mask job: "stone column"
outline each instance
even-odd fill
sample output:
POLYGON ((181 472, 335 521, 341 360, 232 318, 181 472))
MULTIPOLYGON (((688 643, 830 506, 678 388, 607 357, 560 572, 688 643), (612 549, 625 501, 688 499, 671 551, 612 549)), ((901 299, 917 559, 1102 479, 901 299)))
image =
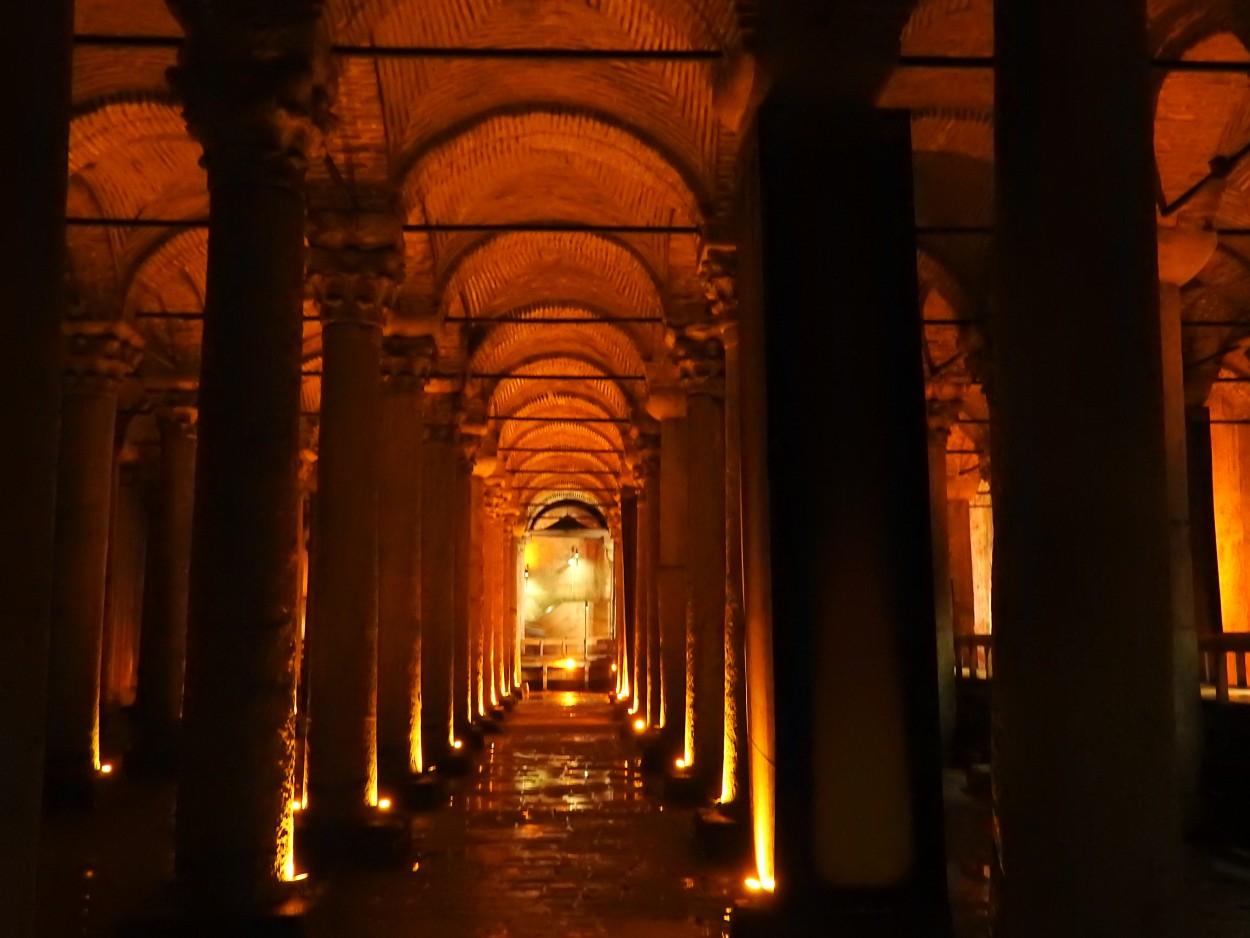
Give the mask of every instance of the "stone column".
POLYGON ((622 635, 622 670, 625 674, 623 690, 631 704, 630 709, 632 713, 637 713, 635 690, 636 683, 635 662, 636 610, 638 490, 634 484, 623 484, 621 492, 621 525, 622 531, 620 552, 622 603, 624 621, 622 635))
POLYGON ((956 700, 954 626, 954 604, 950 560, 950 537, 948 533, 948 511, 946 453, 951 421, 958 408, 958 402, 929 401, 928 469, 933 575, 935 595, 934 606, 936 625, 936 665, 941 739, 944 754, 949 757, 956 724, 956 700))
POLYGON ((472 462, 462 452, 457 463, 456 481, 453 499, 454 525, 451 546, 454 558, 453 577, 454 655, 453 688, 456 735, 463 739, 469 736, 470 725, 477 719, 477 703, 473 638, 471 628, 472 491, 472 462))
POLYGON ((309 811, 319 822, 357 824, 378 801, 376 716, 378 615, 378 518, 381 342, 383 322, 402 271, 402 229, 394 214, 361 214, 349 216, 316 215, 310 234, 309 276, 322 313, 322 369, 318 474, 318 550, 311 563, 317 598, 309 626, 309 811))
POLYGON ((1210 411, 1206 406, 1194 406, 1187 409, 1187 429, 1188 481, 1191 543, 1194 580, 1194 618, 1196 632, 1199 638, 1222 633, 1220 592, 1213 483, 1210 411))
POLYGON ((196 426, 195 391, 190 388, 172 388, 153 392, 161 438, 161 452, 149 570, 152 577, 144 613, 140 650, 137 707, 140 722, 136 753, 144 767, 163 773, 172 771, 176 767, 183 701, 196 452, 196 426))
POLYGON ((687 591, 686 549, 688 461, 688 437, 685 396, 678 387, 653 391, 648 401, 648 412, 660 422, 660 452, 658 490, 659 512, 659 561, 657 567, 657 583, 663 682, 663 727, 661 738, 665 766, 670 765, 678 755, 684 755, 684 737, 686 713, 686 661, 685 646, 687 591))
POLYGON ((1164 430, 1166 452, 1169 559, 1172 586, 1173 670, 1176 729, 1177 780, 1182 830, 1192 828, 1198 817, 1203 735, 1199 670, 1200 662, 1196 621, 1196 590, 1190 510, 1191 486, 1188 477, 1190 457, 1188 448, 1189 432, 1187 425, 1181 287, 1199 275, 1217 249, 1218 237, 1213 231, 1159 227, 1158 234, 1158 256, 1160 280, 1160 342, 1162 363, 1164 430))
POLYGON ((84 322, 67 323, 65 356, 66 374, 62 410, 58 469, 50 669, 49 667, 45 796, 49 807, 88 805, 99 760, 98 738, 102 634, 114 456, 114 437, 119 382, 138 362, 139 337, 122 323, 84 322))
POLYGON ((664 718, 664 663, 659 611, 660 500, 659 487, 659 441, 655 438, 646 470, 649 494, 645 504, 646 591, 648 696, 648 711, 651 726, 660 727, 664 718))
POLYGON ((213 917, 246 916, 283 894, 279 884, 293 875, 291 799, 293 781, 296 530, 303 297, 306 156, 327 115, 328 94, 316 6, 292 3, 280 28, 262 18, 268 6, 246 11, 181 0, 174 7, 190 37, 179 49, 179 67, 169 76, 183 102, 191 131, 204 145, 210 201, 207 289, 203 331, 182 748, 176 812, 175 867, 181 897, 191 907, 213 917), (274 56, 281 56, 284 68, 273 70, 274 56))
POLYGON ((634 574, 633 618, 634 626, 631 640, 633 692, 631 712, 645 721, 649 729, 652 725, 648 708, 649 698, 648 605, 648 552, 649 536, 647 530, 648 509, 647 501, 655 495, 646 478, 646 469, 641 459, 636 472, 638 479, 635 502, 634 574))
MULTIPOLYGON (((102 674, 102 706, 115 711, 134 704, 136 697, 140 641, 149 550, 148 471, 139 459, 120 463, 115 491, 105 610, 105 623, 102 674)), ((124 447, 120 457, 125 460, 126 454, 124 447)))
POLYGON ((486 712, 492 717, 497 716, 503 693, 501 625, 502 621, 502 593, 500 537, 502 507, 498 490, 503 480, 491 479, 485 484, 482 512, 482 589, 483 677, 486 712))
POLYGON ((422 736, 422 615, 421 572, 423 437, 424 433, 423 390, 437 349, 432 338, 395 335, 385 338, 382 381, 379 504, 378 758, 381 781, 390 785, 424 771, 422 736))
POLYGON ((456 630, 455 573, 458 507, 457 503, 459 444, 448 394, 427 395, 426 432, 422 472, 421 577, 422 615, 421 697, 422 744, 426 765, 434 768, 452 752, 455 719, 460 714, 455 705, 453 673, 456 630))
POLYGON ((5 846, 0 852, 0 934, 28 938, 35 935, 35 892, 44 752, 53 555, 57 433, 60 402, 60 331, 66 296, 65 246, 66 163, 70 104, 73 7, 71 0, 55 0, 22 8, 20 27, 6 30, 0 41, 0 73, 5 87, 30 89, 29 93, 6 95, 0 106, 0 119, 11 135, 7 154, 19 171, 7 174, 0 186, 0 215, 20 237, 20 246, 10 241, 0 266, 0 382, 0 434, 8 458, 0 460, 3 526, 0 530, 0 633, 5 636, 0 665, 0 756, 0 828, 5 846))
MULTIPOLYGON (((768 771, 752 772, 763 785, 757 816, 757 855, 763 888, 776 887, 769 902, 734 915, 734 934, 949 936, 936 677, 934 599, 924 384, 917 296, 908 115, 847 107, 778 87, 758 115, 759 194, 746 203, 740 270, 742 307, 766 356, 767 532, 759 528, 759 467, 752 467, 751 544, 771 550, 766 565, 754 552, 747 590, 770 590, 772 629, 750 599, 753 658, 775 666, 775 801, 768 771), (767 846, 775 835, 775 878, 767 879, 767 846), (767 808, 775 808, 775 828, 770 830, 767 808), (760 632, 772 639, 761 649, 760 632)), ((769 750, 771 728, 752 705, 752 746, 769 750)), ((766 671, 751 687, 769 690, 766 671)))
POLYGON ((485 594, 485 564, 484 547, 488 522, 486 515, 484 479, 475 470, 469 478, 466 517, 468 532, 468 565, 465 598, 467 605, 469 644, 470 720, 476 723, 487 715, 489 702, 489 670, 487 657, 489 648, 485 594))
POLYGON ((688 554, 688 602, 686 644, 687 705, 686 712, 685 759, 699 781, 700 791, 709 802, 719 796, 722 782, 725 706, 726 515, 725 473, 724 370, 723 348, 718 338, 681 340, 678 361, 688 399, 689 451, 689 478, 687 504, 688 554))
POLYGON ((947 528, 950 545, 949 566, 952 590, 952 608, 954 631, 956 637, 975 634, 975 608, 973 562, 973 551, 971 535, 971 511, 969 501, 963 498, 948 501, 948 517, 947 528))
POLYGON ((1178 847, 1172 608, 1169 548, 1167 444, 1158 288, 1152 98, 1145 5, 1000 0, 995 4, 998 300, 992 312, 994 359, 992 455, 994 471, 995 793, 1000 855, 996 930, 1015 938, 1066 934, 1154 938, 1182 933, 1174 917, 1178 847))

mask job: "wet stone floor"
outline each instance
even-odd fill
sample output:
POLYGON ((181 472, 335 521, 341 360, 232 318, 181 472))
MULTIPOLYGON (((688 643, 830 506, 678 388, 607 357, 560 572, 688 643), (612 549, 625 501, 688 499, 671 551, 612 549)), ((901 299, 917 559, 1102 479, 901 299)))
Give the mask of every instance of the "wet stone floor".
MULTIPOLYGON (((603 696, 553 692, 529 697, 509 715, 500 734, 490 736, 471 773, 451 783, 442 808, 413 818, 415 862, 397 869, 318 876, 308 880, 315 900, 306 926, 310 938, 696 938, 721 937, 726 909, 741 897, 745 870, 711 864, 694 851, 690 811, 662 806, 628 744, 622 742, 603 696)), ((118 773, 102 781, 95 812, 46 819, 41 847, 39 938, 107 938, 118 922, 151 905, 171 877, 173 800, 170 786, 131 780, 118 773)), ((990 814, 986 798, 970 795, 963 772, 947 771, 945 790, 951 895, 958 938, 988 938, 987 912, 990 814)), ((1250 855, 1233 864, 1209 855, 1190 854, 1186 871, 1187 938, 1246 938, 1250 933, 1250 855)))
POLYGON ((349 935, 364 938, 435 935, 451 938, 702 938, 721 935, 728 895, 742 882, 742 873, 709 866, 692 853, 690 812, 663 808, 648 792, 637 762, 619 738, 603 695, 552 692, 525 700, 508 716, 503 733, 488 737, 475 772, 456 783, 446 809, 415 817, 414 828, 419 860, 416 871, 343 875, 326 881, 310 923, 314 938, 349 935))

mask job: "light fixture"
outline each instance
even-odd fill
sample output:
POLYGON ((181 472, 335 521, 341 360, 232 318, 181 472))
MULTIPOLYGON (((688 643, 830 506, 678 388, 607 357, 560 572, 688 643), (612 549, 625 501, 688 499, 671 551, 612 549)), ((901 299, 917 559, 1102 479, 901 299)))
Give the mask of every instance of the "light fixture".
POLYGON ((302 810, 304 806, 301 800, 296 799, 291 801, 290 808, 293 812, 297 812, 302 810))
POLYGON ((686 760, 682 757, 678 757, 675 761, 676 768, 681 769, 685 769, 688 764, 686 760))
POLYGON ((530 572, 528 564, 525 565, 523 573, 524 579, 528 580, 530 576, 530 572))
POLYGON ((462 740, 456 739, 452 744, 454 749, 458 750, 462 749, 464 744, 462 740))
POLYGON ((760 878, 752 876, 745 879, 745 884, 748 890, 754 892, 766 891, 771 892, 775 891, 775 881, 771 878, 760 878))
POLYGON ((114 771, 114 766, 110 763, 102 763, 99 768, 100 773, 105 775, 110 774, 114 771))
POLYGON ((385 811, 390 809, 392 805, 392 802, 390 798, 383 797, 378 800, 377 807, 381 810, 385 811))
POLYGON ((635 720, 633 724, 635 731, 642 733, 645 730, 646 724, 645 720, 641 718, 635 720))
POLYGON ((578 547, 573 547, 571 550, 570 556, 568 560, 568 565, 575 568, 578 564, 580 559, 580 553, 578 547))

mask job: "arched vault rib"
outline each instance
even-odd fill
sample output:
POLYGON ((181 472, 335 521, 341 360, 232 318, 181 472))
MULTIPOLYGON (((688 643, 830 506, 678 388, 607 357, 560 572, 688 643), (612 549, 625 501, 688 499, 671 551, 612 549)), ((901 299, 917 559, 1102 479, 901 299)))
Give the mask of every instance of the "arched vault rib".
POLYGON ((336 38, 352 41, 433 46, 513 47, 578 46, 585 48, 701 49, 734 48, 742 41, 736 5, 728 0, 601 0, 593 5, 580 0, 547 0, 540 4, 526 4, 517 9, 501 0, 488 0, 474 5, 473 16, 465 16, 465 6, 456 0, 328 0, 327 17, 336 38))
MULTIPOLYGON (((657 227, 660 231, 620 234, 619 240, 630 245, 652 270, 667 278, 670 272, 695 271, 697 264, 697 236, 668 232, 668 227, 697 228, 702 221, 701 199, 692 182, 661 154, 625 130, 584 114, 544 111, 494 116, 456 132, 440 144, 415 157, 399 185, 410 223, 466 224, 578 224, 657 227)), ((406 242, 410 296, 431 295, 443 272, 482 240, 481 232, 411 233, 406 242)))
MULTIPOLYGON (((562 388, 573 388, 601 402, 610 413, 621 417, 629 416, 644 395, 642 389, 636 387, 628 394, 622 385, 606 375, 603 369, 575 358, 560 357, 543 359, 510 368, 508 374, 523 376, 481 382, 488 390, 488 412, 499 414, 511 413, 519 406, 538 395, 562 388), (581 376, 585 380, 570 380, 581 376)), ((631 382, 639 386, 643 382, 631 382)))
POLYGON ((561 232, 514 232, 490 235, 459 256, 456 263, 441 277, 438 288, 444 314, 477 317, 495 315, 521 304, 524 288, 541 289, 545 299, 557 297, 582 300, 589 306, 631 316, 661 316, 663 312, 663 284, 656 272, 637 251, 617 238, 595 234, 561 232))
POLYGON ((630 336, 618 327, 601 322, 586 325, 564 324, 541 325, 541 317, 534 317, 533 322, 511 322, 494 328, 473 352, 468 363, 469 373, 505 373, 513 364, 533 361, 541 357, 568 357, 595 364, 608 374, 641 375, 644 370, 644 359, 630 336))

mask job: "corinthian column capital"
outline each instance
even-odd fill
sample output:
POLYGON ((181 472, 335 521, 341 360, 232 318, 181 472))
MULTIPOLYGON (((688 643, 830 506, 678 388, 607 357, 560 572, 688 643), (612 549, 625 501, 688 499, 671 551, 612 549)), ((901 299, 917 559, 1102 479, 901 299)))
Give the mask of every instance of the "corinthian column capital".
POLYGON ((320 212, 309 216, 308 280, 323 316, 334 321, 352 321, 382 324, 388 310, 392 308, 403 274, 403 236, 402 221, 397 215, 387 212, 336 213, 320 212))
POLYGON ((321 134, 330 123, 329 108, 333 93, 328 41, 321 21, 322 0, 166 0, 188 37, 167 77, 182 103, 189 131, 204 147, 203 165, 210 170, 275 185, 294 185, 301 181, 309 161, 321 151, 321 134))
POLYGON ((116 321, 68 320, 63 325, 64 352, 63 369, 66 393, 115 392, 121 381, 132 373, 141 359, 143 342, 141 336, 125 323, 116 321))

